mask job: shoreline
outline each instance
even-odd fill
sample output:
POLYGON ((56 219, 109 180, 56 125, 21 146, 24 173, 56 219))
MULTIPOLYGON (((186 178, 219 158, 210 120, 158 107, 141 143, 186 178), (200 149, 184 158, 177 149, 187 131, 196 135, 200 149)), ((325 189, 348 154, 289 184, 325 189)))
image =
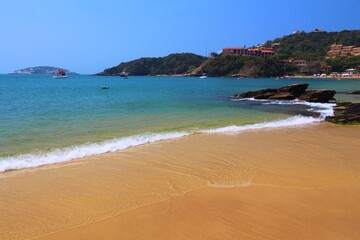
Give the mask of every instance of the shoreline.
MULTIPOLYGON (((209 239, 221 238, 223 231, 230 231, 233 237, 242 232, 236 228, 247 222, 249 215, 243 215, 241 211, 256 216, 255 222, 248 223, 251 229, 266 232, 271 236, 281 239, 296 238, 291 235, 282 236, 272 228, 265 231, 263 220, 271 216, 282 220, 290 216, 298 218, 301 213, 299 198, 308 196, 309 200, 304 203, 309 214, 321 206, 314 203, 331 195, 333 200, 329 205, 343 213, 343 217, 330 216, 333 221, 330 225, 323 225, 318 234, 324 234, 329 231, 344 237, 351 236, 336 230, 333 224, 350 218, 360 223, 360 215, 356 203, 343 195, 360 196, 360 164, 353 159, 359 154, 360 134, 357 126, 339 126, 322 122, 288 128, 251 130, 237 133, 202 134, 143 145, 119 151, 86 157, 72 161, 30 169, 6 172, 0 180, 0 235, 10 239, 38 238, 49 239, 79 238, 94 239, 125 239, 140 238, 179 239, 209 239), (270 206, 266 199, 282 211, 273 213, 264 210, 262 206, 270 206), (258 211, 253 208, 241 208, 254 201, 260 207, 258 211), (206 231, 206 224, 212 224, 210 220, 215 220, 212 230, 206 231), (192 219, 193 212, 198 212, 199 219, 192 219), (160 226, 172 229, 170 232, 162 231, 160 226), (240 212, 231 213, 231 209, 238 207, 240 212), (198 224, 199 229, 194 231, 192 224, 198 224), (138 221, 145 223, 140 231, 138 221), (273 191, 271 185, 276 187, 276 195, 273 191)), ((299 223, 305 231, 298 236, 306 237, 312 232, 310 223, 317 223, 312 217, 308 223, 299 223)), ((354 223, 345 227, 355 236, 359 236, 358 226, 354 223)), ((322 212, 326 215, 330 209, 323 207, 322 212)), ((253 239, 263 239, 259 236, 254 233, 253 239)), ((281 225, 271 224, 276 230, 281 225)), ((291 227, 298 221, 293 219, 291 227)), ((324 220, 326 216, 316 216, 324 220)))
POLYGON ((32 153, 22 154, 0 158, 0 173, 15 170, 37 167, 46 165, 72 161, 76 159, 109 152, 113 152, 147 144, 172 139, 179 139, 190 135, 199 134, 203 134, 227 132, 241 132, 256 129, 279 128, 291 126, 304 125, 325 120, 325 116, 332 115, 333 109, 333 104, 325 103, 314 103, 303 101, 292 102, 290 100, 289 103, 280 103, 283 104, 294 104, 305 105, 311 107, 308 111, 319 114, 318 117, 301 116, 297 115, 283 119, 249 124, 237 126, 238 125, 232 125, 207 129, 196 129, 177 132, 147 133, 116 138, 95 143, 88 143, 62 148, 56 148, 48 152, 32 153))
POLYGON ((356 76, 284 76, 284 78, 291 79, 291 78, 308 79, 335 79, 339 80, 344 79, 349 79, 360 80, 360 76, 358 75, 356 76))

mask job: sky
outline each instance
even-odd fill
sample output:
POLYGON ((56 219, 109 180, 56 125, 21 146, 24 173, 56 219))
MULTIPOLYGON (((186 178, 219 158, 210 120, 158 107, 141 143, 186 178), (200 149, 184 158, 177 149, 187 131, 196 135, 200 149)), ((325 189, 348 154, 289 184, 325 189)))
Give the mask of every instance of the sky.
POLYGON ((190 52, 205 56, 219 51, 225 47, 250 46, 290 34, 295 29, 308 32, 318 28, 328 31, 360 30, 360 0, 303 0, 299 1, 285 0, 140 0, 56 0, 0 0, 0 73, 9 73, 22 68, 38 66, 56 66, 83 74, 97 73, 121 63, 143 57, 162 57, 172 53, 190 52))

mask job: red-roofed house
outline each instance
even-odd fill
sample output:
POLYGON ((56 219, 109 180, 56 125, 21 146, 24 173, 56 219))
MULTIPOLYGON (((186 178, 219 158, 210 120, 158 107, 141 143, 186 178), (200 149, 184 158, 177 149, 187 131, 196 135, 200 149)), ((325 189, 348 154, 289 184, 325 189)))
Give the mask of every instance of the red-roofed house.
POLYGON ((295 63, 296 66, 299 67, 305 66, 307 62, 304 60, 294 60, 293 63, 295 63))

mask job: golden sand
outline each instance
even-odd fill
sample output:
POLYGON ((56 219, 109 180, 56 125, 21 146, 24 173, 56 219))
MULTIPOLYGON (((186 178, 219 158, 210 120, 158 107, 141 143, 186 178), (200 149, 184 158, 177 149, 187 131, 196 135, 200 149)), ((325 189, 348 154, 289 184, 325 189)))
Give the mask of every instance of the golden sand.
POLYGON ((0 174, 0 239, 209 239, 360 239, 360 128, 356 126, 338 126, 325 123, 320 123, 301 127, 250 131, 233 134, 195 135, 180 139, 145 145, 118 152, 93 156, 66 163, 4 173, 0 174))

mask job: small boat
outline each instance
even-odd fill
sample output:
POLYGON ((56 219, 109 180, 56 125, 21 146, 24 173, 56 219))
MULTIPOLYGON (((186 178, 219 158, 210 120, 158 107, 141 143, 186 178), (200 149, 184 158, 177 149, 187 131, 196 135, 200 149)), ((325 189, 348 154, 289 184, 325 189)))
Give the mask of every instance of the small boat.
POLYGON ((206 76, 200 76, 200 79, 206 79, 208 77, 206 76))
POLYGON ((66 78, 67 76, 64 70, 58 69, 60 70, 57 70, 53 76, 53 78, 66 78))
POLYGON ((120 73, 120 77, 123 77, 124 79, 128 79, 128 75, 129 75, 125 70, 120 73))

